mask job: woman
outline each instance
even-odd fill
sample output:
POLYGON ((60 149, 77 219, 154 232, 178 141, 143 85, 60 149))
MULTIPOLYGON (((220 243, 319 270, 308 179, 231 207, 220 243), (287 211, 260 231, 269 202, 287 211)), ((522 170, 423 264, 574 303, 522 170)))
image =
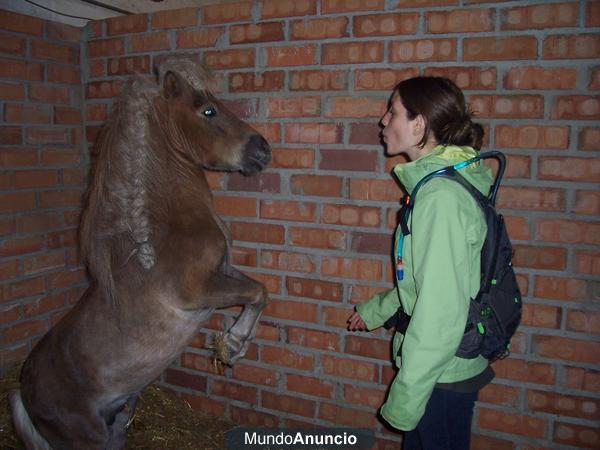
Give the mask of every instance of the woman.
MULTIPOLYGON (((479 390, 492 380, 494 374, 485 358, 463 359, 455 356, 466 325, 470 299, 476 295, 480 286, 480 253, 486 234, 486 227, 481 210, 469 192, 453 180, 434 177, 420 188, 408 224, 410 232, 402 242, 397 231, 396 248, 397 277, 395 288, 377 295, 358 305, 348 320, 349 330, 372 330, 381 326, 394 315, 399 306, 412 317, 404 335, 397 331, 394 336, 393 349, 399 371, 391 385, 387 399, 379 412, 391 426, 404 431, 404 449, 468 449, 474 404, 479 390)), ((483 130, 479 124, 473 123, 461 90, 448 79, 437 77, 415 77, 399 83, 393 91, 389 108, 381 119, 384 141, 389 155, 406 154, 412 162, 396 165, 394 172, 409 194, 421 178, 435 170, 475 157, 481 146, 483 130)), ((492 172, 482 164, 472 164, 459 172, 482 193, 487 194, 493 180, 492 172)))

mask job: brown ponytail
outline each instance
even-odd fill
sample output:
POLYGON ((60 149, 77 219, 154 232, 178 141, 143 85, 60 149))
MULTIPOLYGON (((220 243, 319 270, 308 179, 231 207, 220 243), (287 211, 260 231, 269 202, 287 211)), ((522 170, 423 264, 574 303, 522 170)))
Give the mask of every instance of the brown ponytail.
POLYGON ((477 150, 481 148, 484 133, 483 128, 480 124, 472 122, 472 113, 468 110, 463 93, 451 80, 441 77, 414 77, 401 82, 396 86, 395 90, 399 95, 400 99, 408 114, 408 118, 412 120, 418 115, 422 115, 425 121, 425 129, 423 138, 418 144, 421 149, 427 142, 431 132, 439 144, 449 145, 470 146, 477 150))

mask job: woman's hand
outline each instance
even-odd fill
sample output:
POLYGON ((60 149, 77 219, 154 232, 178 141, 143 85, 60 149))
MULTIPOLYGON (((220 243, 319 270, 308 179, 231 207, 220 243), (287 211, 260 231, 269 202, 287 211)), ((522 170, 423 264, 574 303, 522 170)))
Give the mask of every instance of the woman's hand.
POLYGON ((366 330, 367 326, 358 313, 358 312, 354 311, 347 321, 347 326, 348 330, 353 331, 360 330, 358 331, 366 330))

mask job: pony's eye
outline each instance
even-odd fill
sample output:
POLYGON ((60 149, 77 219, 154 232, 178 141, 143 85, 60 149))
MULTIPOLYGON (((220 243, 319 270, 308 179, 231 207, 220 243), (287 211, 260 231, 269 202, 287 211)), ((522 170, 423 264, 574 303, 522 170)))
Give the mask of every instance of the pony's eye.
POLYGON ((215 108, 211 106, 207 106, 209 107, 204 108, 203 112, 202 112, 204 116, 208 117, 212 117, 216 116, 217 112, 215 108))

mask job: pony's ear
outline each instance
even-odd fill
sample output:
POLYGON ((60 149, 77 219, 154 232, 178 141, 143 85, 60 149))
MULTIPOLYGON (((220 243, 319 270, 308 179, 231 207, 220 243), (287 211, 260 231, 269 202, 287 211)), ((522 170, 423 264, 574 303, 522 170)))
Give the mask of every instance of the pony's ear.
POLYGON ((177 75, 174 72, 170 71, 165 74, 163 82, 163 87, 165 94, 167 98, 174 98, 178 97, 182 94, 182 90, 181 81, 177 75))

